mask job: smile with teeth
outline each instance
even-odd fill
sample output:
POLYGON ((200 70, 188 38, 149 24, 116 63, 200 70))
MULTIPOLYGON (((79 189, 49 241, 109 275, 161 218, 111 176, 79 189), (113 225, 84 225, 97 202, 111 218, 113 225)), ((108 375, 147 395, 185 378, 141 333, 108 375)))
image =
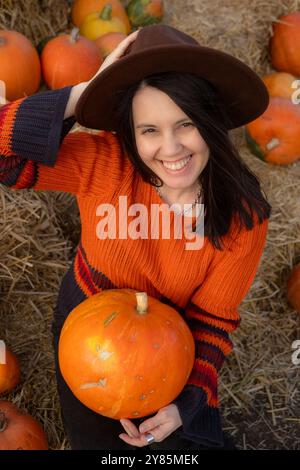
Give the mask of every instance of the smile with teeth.
POLYGON ((171 170, 179 170, 186 166, 189 162, 192 157, 192 155, 189 155, 189 156, 180 161, 181 162, 175 163, 171 163, 163 161, 160 162, 167 168, 171 170))

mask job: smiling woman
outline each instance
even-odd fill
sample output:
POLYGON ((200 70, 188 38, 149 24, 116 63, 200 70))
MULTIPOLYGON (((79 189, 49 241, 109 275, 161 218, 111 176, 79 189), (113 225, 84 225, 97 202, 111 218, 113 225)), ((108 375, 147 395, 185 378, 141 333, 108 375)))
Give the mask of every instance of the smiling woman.
MULTIPOLYGON (((271 209, 261 190, 259 181, 246 165, 231 142, 228 131, 254 119, 264 111, 268 103, 268 94, 262 81, 249 67, 228 54, 203 46, 182 31, 162 24, 145 27, 133 37, 126 37, 107 58, 91 82, 37 94, 5 105, 0 110, 0 182, 13 189, 58 190, 74 194, 77 199, 82 224, 81 237, 73 263, 62 281, 55 309, 52 327, 57 383, 64 426, 72 449, 126 449, 154 445, 161 449, 210 448, 224 448, 225 443, 218 406, 218 375, 225 359, 234 347, 229 336, 240 324, 238 307, 252 285, 263 252, 271 209), (62 326, 73 309, 86 299, 105 290, 129 288, 146 293, 173 307, 183 316, 193 335, 196 344, 193 368, 182 391, 174 400, 143 421, 135 420, 136 413, 119 422, 88 409, 73 394, 62 377, 58 359, 58 345, 62 326), (184 237, 144 237, 141 233, 133 237, 114 236, 103 239, 97 232, 97 208, 106 205, 120 208, 121 197, 128 198, 129 205, 143 205, 151 214, 151 208, 160 201, 155 188, 159 186, 162 197, 177 202, 192 202, 198 194, 198 186, 202 187, 204 210, 204 239, 200 249, 187 250, 184 237), (69 132, 76 120, 84 126, 99 129, 97 133, 83 131, 69 132), (124 423, 128 434, 120 438, 124 423)), ((145 350, 145 343, 137 339, 137 353, 145 350)), ((140 400, 147 400, 147 390, 138 389, 140 400)), ((172 343, 166 371, 172 367, 172 343)), ((145 371, 143 365, 135 379, 139 381, 145 371)), ((147 333, 152 342, 156 332, 150 329, 147 333)), ((86 376, 86 383, 98 383, 86 376)))
POLYGON ((202 195, 201 201, 205 206, 204 233, 219 250, 222 246, 222 237, 227 234, 234 213, 238 214, 242 225, 252 229, 253 225, 249 212, 256 212, 260 221, 270 215, 270 206, 262 193, 258 179, 246 165, 231 141, 228 132, 233 124, 226 110, 226 106, 212 83, 191 73, 164 72, 149 76, 118 93, 117 105, 115 109, 117 135, 124 150, 145 181, 159 188, 160 194, 168 204, 192 204, 197 197, 200 187, 202 195), (180 163, 180 167, 173 167, 173 163, 180 163))
POLYGON ((138 152, 141 159, 153 172, 163 180, 163 196, 170 203, 193 203, 199 190, 199 177, 206 165, 209 157, 209 149, 197 128, 167 94, 154 87, 148 86, 142 83, 135 95, 132 102, 132 110, 135 132, 135 139, 138 152), (156 124, 139 124, 143 119, 156 124))

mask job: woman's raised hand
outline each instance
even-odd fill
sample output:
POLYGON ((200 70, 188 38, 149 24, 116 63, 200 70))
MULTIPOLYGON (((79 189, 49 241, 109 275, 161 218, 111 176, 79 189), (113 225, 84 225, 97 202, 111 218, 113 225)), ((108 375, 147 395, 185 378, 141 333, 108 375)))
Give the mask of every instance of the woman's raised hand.
POLYGON ((139 32, 140 29, 135 31, 127 36, 124 40, 120 42, 116 48, 107 56, 101 65, 101 66, 97 72, 92 78, 89 82, 90 82, 95 79, 95 77, 101 73, 106 68, 122 57, 124 53, 127 48, 136 38, 139 32))
POLYGON ((120 58, 121 58, 127 48, 136 38, 138 34, 139 30, 136 30, 119 43, 117 47, 106 57, 101 66, 97 72, 89 81, 80 83, 77 85, 73 86, 67 105, 65 109, 64 119, 74 115, 77 103, 81 95, 84 91, 95 78, 106 68, 112 64, 120 58))

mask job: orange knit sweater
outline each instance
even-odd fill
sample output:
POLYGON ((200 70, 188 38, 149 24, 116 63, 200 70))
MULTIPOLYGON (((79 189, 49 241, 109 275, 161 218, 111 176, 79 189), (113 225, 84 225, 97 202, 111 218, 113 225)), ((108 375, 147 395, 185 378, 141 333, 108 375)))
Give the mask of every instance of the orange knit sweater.
MULTIPOLYGON (((16 101, 2 108, 0 114, 0 181, 13 189, 55 190, 69 192, 76 196, 80 212, 82 228, 81 239, 72 268, 77 288, 87 297, 110 287, 129 287, 160 299, 165 299, 184 315, 193 332, 196 344, 195 365, 187 383, 202 389, 205 399, 203 405, 215 410, 218 406, 217 386, 218 370, 233 347, 228 334, 238 326, 240 319, 237 307, 245 297, 255 277, 266 239, 268 219, 261 224, 257 223, 251 231, 244 229, 238 234, 236 221, 233 220, 228 236, 224 239, 226 250, 217 251, 205 236, 202 248, 186 250, 186 238, 153 239, 148 237, 126 238, 122 239, 118 237, 119 224, 117 211, 116 224, 117 232, 115 238, 100 239, 102 217, 99 210, 102 204, 110 204, 118 211, 121 196, 127 196, 127 207, 135 203, 143 204, 150 211, 151 204, 163 204, 154 187, 144 181, 123 152, 116 134, 104 131, 94 134, 83 132, 67 133, 74 120, 63 121, 64 110, 71 88, 49 92, 16 101)), ((136 215, 128 217, 127 226, 135 219, 136 215)), ((175 218, 173 211, 169 210, 171 221, 175 218)))

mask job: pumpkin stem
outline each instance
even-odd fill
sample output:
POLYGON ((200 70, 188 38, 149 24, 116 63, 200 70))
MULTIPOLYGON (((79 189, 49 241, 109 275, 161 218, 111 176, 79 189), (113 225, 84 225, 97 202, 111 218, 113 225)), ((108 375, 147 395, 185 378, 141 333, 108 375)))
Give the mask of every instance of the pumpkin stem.
POLYGON ((8 421, 4 412, 0 410, 0 433, 5 431, 6 427, 7 429, 8 421))
POLYGON ((100 17, 103 20, 110 20, 111 18, 112 9, 112 5, 111 4, 106 4, 101 12, 100 17))
POLYGON ((74 27, 71 32, 70 35, 70 42, 73 44, 77 42, 78 38, 79 28, 75 27, 74 27))
POLYGON ((137 303, 137 312, 140 314, 146 314, 148 310, 148 297, 146 292, 137 292, 136 294, 135 292, 137 303))
POLYGON ((269 150, 271 150, 276 147, 280 144, 280 142, 278 138, 273 138, 266 144, 266 148, 269 150))

